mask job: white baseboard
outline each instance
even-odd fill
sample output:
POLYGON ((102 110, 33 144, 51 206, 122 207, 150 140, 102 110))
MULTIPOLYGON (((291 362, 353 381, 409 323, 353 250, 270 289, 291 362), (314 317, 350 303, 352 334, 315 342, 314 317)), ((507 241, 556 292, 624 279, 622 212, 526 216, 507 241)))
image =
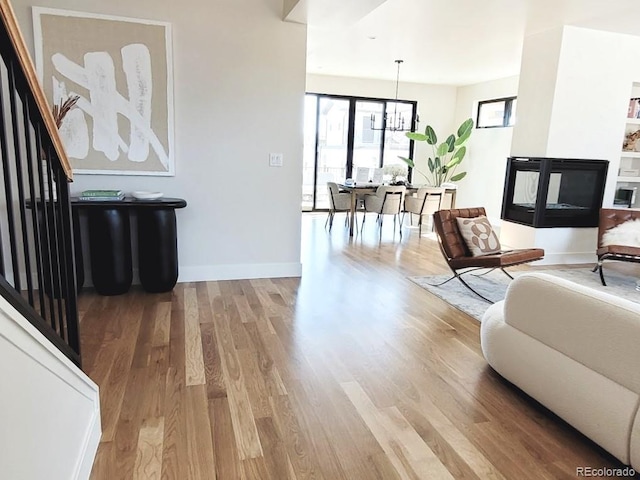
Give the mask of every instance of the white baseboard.
POLYGON ((597 258, 595 252, 585 252, 561 253, 545 252, 545 255, 543 259, 532 263, 532 265, 552 265, 575 264, 591 264, 595 265, 597 258))
POLYGON ((218 265, 196 266, 180 266, 178 282, 208 281, 265 278, 301 277, 302 273, 302 264, 298 262, 294 263, 275 263, 253 264, 232 264, 218 265))

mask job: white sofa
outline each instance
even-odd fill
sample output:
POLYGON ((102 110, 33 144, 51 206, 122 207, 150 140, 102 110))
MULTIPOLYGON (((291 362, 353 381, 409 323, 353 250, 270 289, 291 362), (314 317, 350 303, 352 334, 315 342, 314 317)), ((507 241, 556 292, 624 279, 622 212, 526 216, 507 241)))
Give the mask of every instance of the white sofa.
POLYGON ((624 463, 640 471, 640 420, 638 413, 640 398, 640 305, 557 277, 539 273, 526 273, 515 279, 508 288, 505 300, 491 306, 482 318, 481 333, 482 350, 487 361, 498 373, 555 413, 624 463))

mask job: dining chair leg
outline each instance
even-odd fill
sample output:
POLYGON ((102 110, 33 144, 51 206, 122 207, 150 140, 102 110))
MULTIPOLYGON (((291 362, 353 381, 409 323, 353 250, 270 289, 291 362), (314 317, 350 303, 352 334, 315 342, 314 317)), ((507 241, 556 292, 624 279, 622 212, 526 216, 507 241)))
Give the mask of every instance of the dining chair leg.
POLYGON ((421 216, 420 215, 418 224, 419 226, 419 236, 421 236, 422 226, 422 221, 423 217, 421 216))
MULTIPOLYGON (((360 233, 362 233, 364 226, 364 225, 366 218, 366 212, 363 213, 363 218, 361 226, 360 233)), ((357 230, 357 227, 356 228, 357 230)))
POLYGON ((325 230, 327 227, 327 225, 331 216, 331 211, 329 211, 328 214, 327 218, 325 222, 325 230))

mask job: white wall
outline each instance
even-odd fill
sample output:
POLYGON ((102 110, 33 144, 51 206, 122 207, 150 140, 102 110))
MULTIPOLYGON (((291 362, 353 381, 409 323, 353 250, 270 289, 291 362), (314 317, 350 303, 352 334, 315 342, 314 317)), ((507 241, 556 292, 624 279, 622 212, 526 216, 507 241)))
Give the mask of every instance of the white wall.
POLYGON ((602 159, 609 160, 609 171, 603 205, 612 205, 625 127, 626 114, 633 83, 640 80, 640 38, 633 36, 573 27, 565 27, 536 35, 525 40, 525 57, 528 61, 526 79, 524 65, 520 83, 519 120, 514 130, 513 153, 519 155, 538 155, 552 157, 602 159), (540 71, 548 68, 547 59, 556 49, 559 53, 559 62, 553 66, 558 73, 549 88, 545 88, 545 96, 552 99, 551 109, 541 112, 537 104, 546 101, 540 95, 540 71), (543 123, 549 126, 546 131, 533 129, 530 124, 543 123), (524 117, 526 122, 519 121, 524 117))
POLYGON ((562 39, 562 29, 554 29, 525 37, 521 65, 518 90, 520 94, 518 101, 518 116, 513 136, 513 146, 511 152, 514 156, 530 156, 545 157, 549 132, 555 97, 555 91, 562 39))
MULTIPOLYGON (((493 224, 498 226, 500 217, 506 168, 506 159, 510 155, 513 127, 500 128, 474 129, 472 134, 467 144, 467 155, 459 167, 459 171, 467 171, 467 176, 458 183, 458 191, 456 201, 456 207, 471 207, 484 206, 493 224)), ((461 87, 458 90, 455 118, 456 126, 469 117, 476 121, 478 102, 493 99, 513 96, 517 96, 518 86, 518 75, 493 81, 461 87)))
MULTIPOLYGON (((168 196, 186 198, 189 207, 177 211, 180 281, 211 279, 288 276, 301 275, 300 250, 302 159, 302 119, 305 82, 306 26, 282 21, 283 0, 192 0, 188 4, 147 0, 132 2, 87 2, 83 0, 40 0, 38 6, 165 21, 172 23, 175 91, 175 143, 176 177, 106 176, 77 175, 71 189, 75 192, 90 188, 120 188, 126 191, 157 190, 168 196), (284 167, 268 167, 268 152, 284 153, 284 167)), ((13 0, 13 4, 28 45, 33 43, 31 12, 32 0, 13 0)))
POLYGON ((88 479, 101 435, 100 414, 98 387, 65 357, 41 334, 10 305, 0 296, 0 377, 2 382, 0 401, 0 479, 39 479, 62 480, 88 479))
MULTIPOLYGON (((632 36, 567 26, 525 38, 519 88, 518 121, 514 129, 512 151, 513 155, 533 155, 564 158, 603 159, 610 161, 603 205, 610 206, 613 202, 629 100, 634 82, 640 80, 640 38, 632 36)), ((545 248, 547 260, 562 257, 575 261, 594 260, 597 241, 597 228, 568 228, 564 234, 554 229, 545 237, 537 229, 535 233, 536 246, 545 248), (566 239, 562 242, 554 240, 562 238, 566 239)), ((503 225, 501 236, 510 247, 532 246, 527 236, 521 234, 521 228, 507 228, 503 225)))
MULTIPOLYGON (((417 101, 420 120, 418 130, 423 131, 427 125, 433 126, 437 133, 444 139, 453 131, 456 102, 456 87, 452 86, 430 85, 400 82, 398 98, 404 100, 417 101)), ((308 74, 306 84, 306 92, 394 99, 395 95, 396 82, 370 79, 308 74)), ((414 154, 414 160, 419 170, 427 171, 427 159, 431 152, 430 147, 422 142, 418 142, 414 154)), ((424 183, 425 179, 419 174, 414 174, 414 182, 424 183)))

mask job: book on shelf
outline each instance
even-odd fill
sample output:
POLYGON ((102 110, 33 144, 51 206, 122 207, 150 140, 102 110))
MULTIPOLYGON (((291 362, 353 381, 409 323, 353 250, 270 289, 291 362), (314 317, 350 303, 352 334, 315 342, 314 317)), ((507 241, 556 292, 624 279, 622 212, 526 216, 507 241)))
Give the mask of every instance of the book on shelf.
POLYGON ((123 192, 120 190, 110 190, 107 189, 103 190, 86 190, 81 192, 80 197, 118 197, 123 195, 123 192))
POLYGON ((640 118, 640 98, 631 98, 629 102, 628 112, 627 114, 627 118, 640 118))
POLYGON ((78 197, 79 200, 84 201, 119 201, 125 198, 124 192, 119 195, 115 196, 110 195, 102 196, 90 195, 86 196, 82 194, 78 197))

